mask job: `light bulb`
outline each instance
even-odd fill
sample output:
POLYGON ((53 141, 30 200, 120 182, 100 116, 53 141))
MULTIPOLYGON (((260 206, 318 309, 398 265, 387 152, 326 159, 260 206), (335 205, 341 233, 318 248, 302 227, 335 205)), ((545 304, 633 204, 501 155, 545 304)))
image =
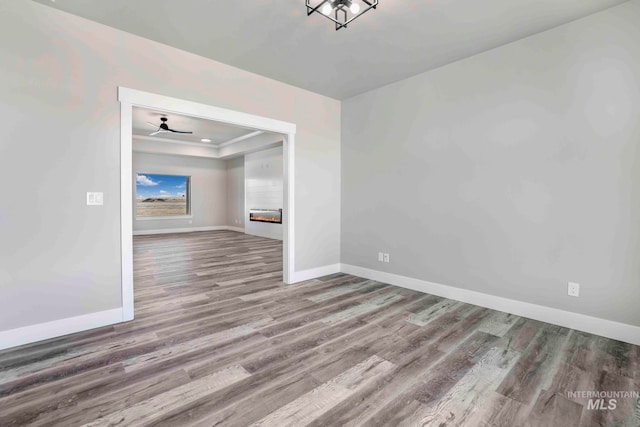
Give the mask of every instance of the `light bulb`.
POLYGON ((325 3, 322 8, 321 11, 324 15, 329 15, 333 9, 331 5, 329 3, 325 3))
POLYGON ((352 14, 358 14, 360 11, 360 5, 354 1, 349 8, 352 14))

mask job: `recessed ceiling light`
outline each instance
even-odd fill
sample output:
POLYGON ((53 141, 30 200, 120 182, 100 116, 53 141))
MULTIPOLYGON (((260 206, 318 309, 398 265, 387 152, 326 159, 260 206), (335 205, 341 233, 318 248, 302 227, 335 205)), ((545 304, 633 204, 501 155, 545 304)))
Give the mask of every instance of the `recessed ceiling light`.
POLYGON ((211 141, 211 139, 205 138, 201 139, 201 142, 206 143, 212 142, 211 141))

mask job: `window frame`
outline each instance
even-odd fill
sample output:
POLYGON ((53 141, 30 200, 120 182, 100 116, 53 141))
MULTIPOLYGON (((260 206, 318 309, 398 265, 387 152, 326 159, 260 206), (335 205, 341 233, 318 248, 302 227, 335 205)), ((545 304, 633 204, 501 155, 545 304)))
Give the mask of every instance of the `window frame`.
POLYGON ((192 175, 187 175, 166 173, 136 172, 134 172, 134 219, 137 221, 170 220, 192 219, 193 215, 191 199, 192 195, 191 187, 192 175), (139 175, 152 176, 159 176, 182 177, 186 178, 185 199, 186 197, 186 214, 184 215, 149 216, 139 216, 137 207, 138 193, 137 189, 138 189, 137 179, 139 175))

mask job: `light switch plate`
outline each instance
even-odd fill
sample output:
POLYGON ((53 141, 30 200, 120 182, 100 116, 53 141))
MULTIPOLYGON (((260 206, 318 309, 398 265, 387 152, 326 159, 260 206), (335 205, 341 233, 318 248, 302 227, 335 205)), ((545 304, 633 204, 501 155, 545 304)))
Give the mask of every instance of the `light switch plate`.
POLYGON ((87 206, 94 206, 103 205, 104 203, 104 196, 103 192, 87 192, 87 206))

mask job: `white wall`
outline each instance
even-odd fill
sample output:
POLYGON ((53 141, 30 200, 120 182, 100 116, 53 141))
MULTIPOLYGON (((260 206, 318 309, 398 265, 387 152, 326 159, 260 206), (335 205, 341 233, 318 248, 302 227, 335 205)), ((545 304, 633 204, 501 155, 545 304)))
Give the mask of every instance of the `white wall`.
POLYGON ((245 229, 245 199, 244 156, 235 158, 226 161, 227 185, 227 217, 226 222, 227 226, 237 229, 245 229))
POLYGON ((342 263, 359 266, 634 325, 640 325, 640 107, 640 1, 635 0, 609 10, 342 102, 342 263), (567 296, 567 281, 582 283, 580 298, 567 296), (378 250, 392 254, 390 264, 376 262, 378 250))
POLYGON ((120 218, 120 107, 117 101, 117 87, 121 86, 263 116, 296 124, 295 159, 296 204, 295 271, 339 263, 340 167, 340 102, 86 20, 31 1, 0 0, 0 112, 3 128, 0 144, 0 179, 20 184, 5 187, 0 203, 0 331, 113 309, 121 308, 120 218), (86 206, 86 191, 103 191, 105 198, 104 207, 86 206), (326 209, 317 210, 318 202, 326 209))
POLYGON ((259 222, 249 220, 250 209, 283 209, 283 151, 282 147, 275 148, 245 155, 244 167, 245 177, 245 233, 279 240, 283 240, 283 225, 259 222))
POLYGON ((134 233, 141 232, 168 230, 226 226, 227 214, 227 172, 225 160, 133 152, 133 176, 134 180, 133 203, 133 227, 134 233), (176 175, 190 176, 191 194, 191 218, 177 219, 136 219, 135 210, 135 178, 137 173, 176 175))

